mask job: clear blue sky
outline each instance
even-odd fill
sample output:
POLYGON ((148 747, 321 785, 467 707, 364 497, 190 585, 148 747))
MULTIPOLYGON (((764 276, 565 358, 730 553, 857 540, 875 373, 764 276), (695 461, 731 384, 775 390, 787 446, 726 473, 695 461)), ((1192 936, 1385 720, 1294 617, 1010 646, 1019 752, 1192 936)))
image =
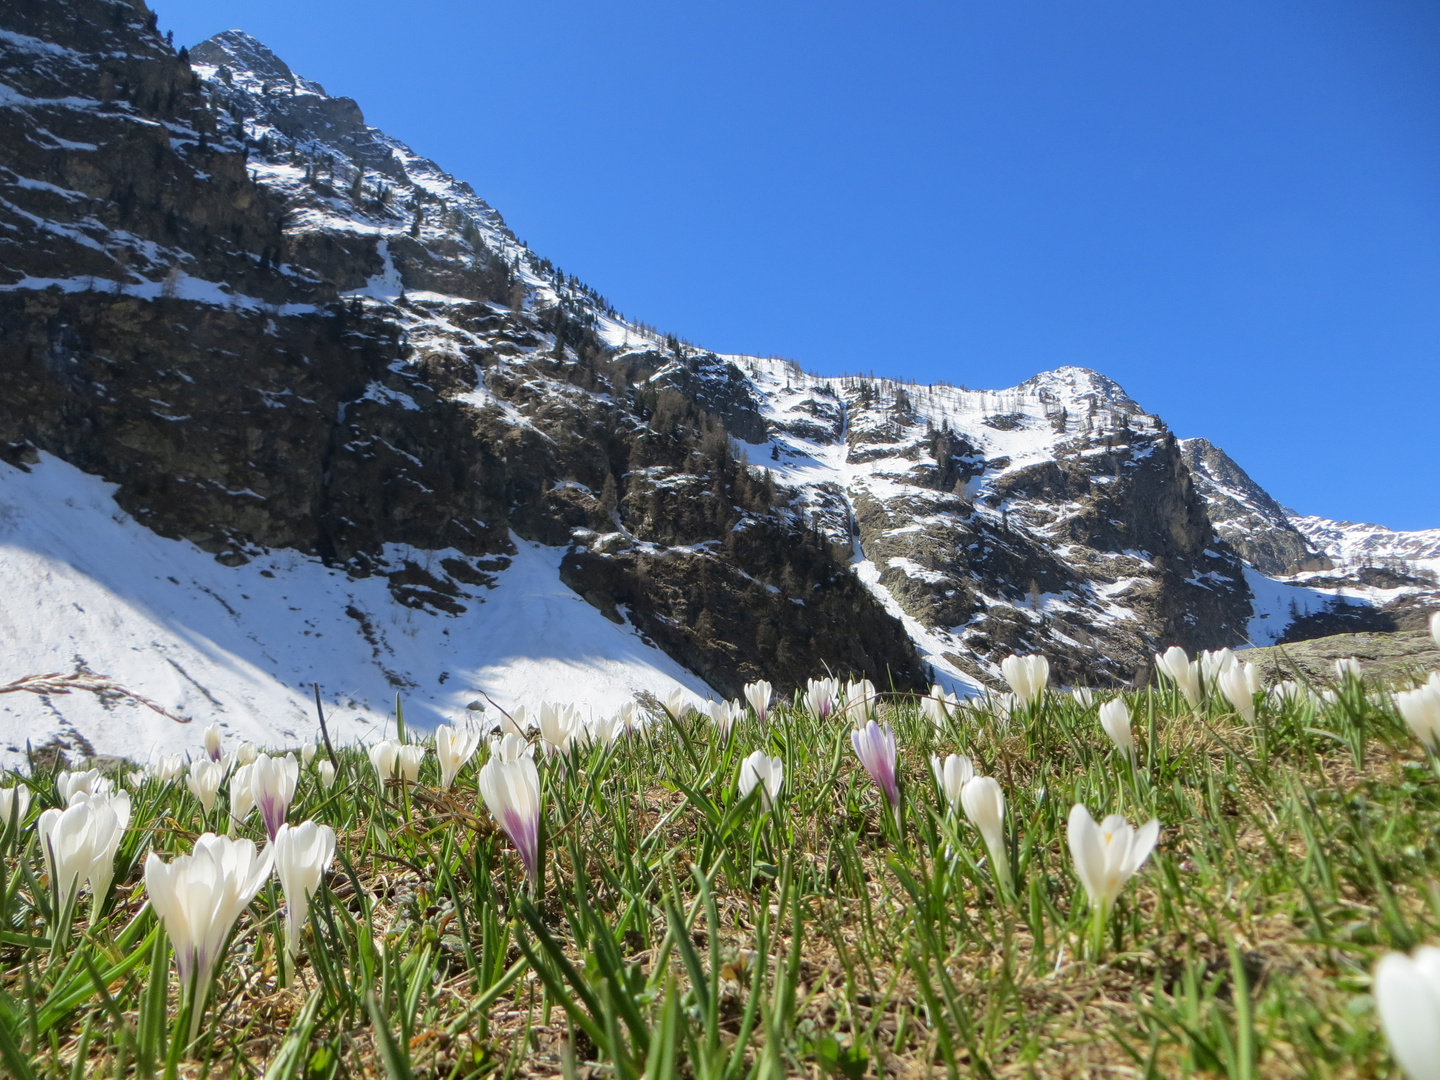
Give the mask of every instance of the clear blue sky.
POLYGON ((159 0, 160 24, 187 45, 232 26, 255 34, 300 73, 358 101, 369 120, 473 185, 532 247, 606 294, 622 311, 715 350, 785 355, 822 374, 858 371, 995 388, 1067 362, 1101 369, 1182 436, 1203 435, 1222 446, 1278 498, 1302 511, 1409 528, 1440 526, 1440 6, 1428 0, 1000 0, 917 3, 658 0, 650 3, 318 0, 159 0))

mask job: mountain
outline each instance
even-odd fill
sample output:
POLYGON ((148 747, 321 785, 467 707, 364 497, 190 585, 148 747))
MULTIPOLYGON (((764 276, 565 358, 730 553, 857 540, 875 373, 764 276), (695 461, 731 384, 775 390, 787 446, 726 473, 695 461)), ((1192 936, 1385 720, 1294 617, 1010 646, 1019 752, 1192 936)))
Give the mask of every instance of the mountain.
POLYGON ((1295 525, 1282 507, 1222 450, 1202 437, 1181 440, 1182 455, 1203 498, 1218 534, 1255 568, 1271 576, 1282 576, 1308 571, 1330 569, 1331 558, 1319 550, 1309 536, 1295 525))
MULTIPOLYGON (((351 734, 382 724, 396 690, 423 722, 451 714, 483 692, 505 707, 567 697, 607 711, 637 693, 736 694, 747 679, 769 677, 783 694, 825 670, 905 691, 939 682, 962 693, 998 684, 998 662, 1010 652, 1045 651, 1060 682, 1117 683, 1145 677, 1154 650, 1277 641, 1296 619, 1331 607, 1333 592, 1267 577, 1220 495, 1294 547, 1296 532, 1239 470, 1206 464, 1104 375, 1067 366, 1001 391, 808 374, 785 361, 715 354, 621 317, 606 298, 529 250, 469 186, 365 122, 359 105, 299 76, 257 40, 233 30, 177 55, 139 0, 21 0, 0 13, 0 562, 13 586, 0 599, 10 671, 91 670, 111 675, 170 710, 275 740, 310 730, 308 690, 317 681, 351 734)), ((115 753, 194 743, 193 734, 127 700, 11 694, 0 700, 0 733, 115 753)))

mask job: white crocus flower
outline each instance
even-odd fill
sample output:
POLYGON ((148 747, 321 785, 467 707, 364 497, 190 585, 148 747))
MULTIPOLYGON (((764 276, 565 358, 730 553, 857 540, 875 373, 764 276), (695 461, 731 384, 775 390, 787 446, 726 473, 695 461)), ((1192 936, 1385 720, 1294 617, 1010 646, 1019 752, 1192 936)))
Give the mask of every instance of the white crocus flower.
POLYGON ((953 811, 959 805, 963 788, 974 776, 973 763, 968 756, 951 754, 942 760, 938 755, 932 755, 930 759, 932 771, 937 783, 949 806, 953 811))
POLYGON ((580 726, 578 714, 569 706, 558 706, 547 703, 541 706, 539 724, 542 739, 546 745, 547 755, 558 753, 564 754, 568 752, 580 726))
POLYGON ((1082 687, 1071 688, 1070 695, 1073 701, 1082 709, 1087 710, 1094 706, 1095 697, 1094 692, 1090 687, 1082 687))
MULTIPOLYGON (((297 826, 282 824, 273 842, 275 869, 286 901, 285 926, 287 969, 293 969, 294 958, 299 955, 301 938, 308 913, 309 903, 334 857, 336 834, 330 826, 307 820, 297 826)), ((282 983, 288 982, 288 970, 282 974, 282 983)))
POLYGON ((1437 647, 1440 648, 1440 610, 1431 615, 1429 622, 1429 627, 1430 633, 1437 647))
POLYGON ((318 748, 314 742, 303 745, 301 749, 301 762, 305 767, 309 767, 316 756, 318 748))
POLYGON ((1392 951, 1381 958, 1374 969, 1373 992, 1377 1012, 1393 1058, 1410 1080, 1440 1080, 1440 948, 1422 945, 1409 956, 1392 951))
POLYGON ((1028 656, 1012 655, 1001 661, 1001 673, 1013 691, 1019 705, 1025 706, 1039 699, 1045 691, 1049 677, 1049 663, 1046 657, 1037 654, 1028 656))
POLYGON ((212 723, 203 730, 203 742, 207 757, 213 761, 220 762, 222 755, 222 736, 220 726, 216 723, 212 723))
POLYGON ((397 740, 385 739, 371 746, 368 751, 368 757, 379 778, 383 782, 395 777, 397 769, 398 755, 401 745, 397 740))
POLYGON ((961 806, 965 815, 980 833, 989 853, 996 878, 1002 889, 1008 893, 1012 887, 1004 834, 1005 801, 1003 791, 996 780, 987 776, 975 776, 963 785, 960 796, 961 806))
POLYGON ((323 787, 327 789, 332 788, 336 775, 336 767, 328 758, 320 761, 317 767, 318 774, 323 787))
POLYGON ((845 715, 856 728, 861 728, 876 715, 878 708, 878 700, 873 683, 867 679, 848 681, 844 688, 843 698, 844 704, 843 711, 845 715))
POLYGON ((233 837, 254 809, 255 803, 251 779, 253 764, 241 766, 235 770, 230 779, 230 819, 228 834, 233 837))
POLYGON ((1184 650, 1177 646, 1172 646, 1163 654, 1155 654, 1157 670, 1177 686, 1187 703, 1194 707, 1199 703, 1201 696, 1201 674, 1199 661, 1192 662, 1184 650))
POLYGON ((1412 690, 1398 692, 1394 696, 1395 707, 1421 744, 1432 753, 1440 753, 1440 679, 1432 677, 1426 684, 1412 690))
POLYGON ((163 924, 174 949, 182 996, 191 1003, 190 1042, 197 1036, 213 974, 234 924, 271 874, 275 846, 270 845, 261 853, 250 839, 235 840, 206 832, 196 840, 192 854, 178 856, 168 864, 153 852, 146 859, 144 878, 151 906, 163 924))
POLYGON ((191 762, 186 782, 188 788, 200 803, 204 813, 208 816, 214 806, 218 792, 225 775, 225 769, 219 760, 203 758, 191 762))
POLYGON ((523 756, 533 757, 533 749, 526 740, 515 735, 508 733, 490 740, 490 757, 504 761, 514 761, 523 756))
POLYGON ((17 830, 20 823, 24 821, 31 804, 31 792, 29 787, 21 784, 6 788, 0 788, 0 835, 12 830, 17 830))
POLYGON ((664 703, 666 710, 676 719, 682 718, 689 708, 689 699, 685 690, 677 687, 668 694, 664 703))
POLYGON ((858 726, 851 731, 852 746, 858 758, 887 801, 893 813, 897 829, 902 826, 898 769, 897 765, 898 751, 896 739, 891 725, 887 722, 883 727, 870 719, 862 728, 858 726))
POLYGON ((92 897, 91 921, 95 920, 113 879, 115 858, 124 833, 128 827, 131 815, 131 800, 128 792, 119 791, 92 795, 78 793, 72 797, 71 806, 83 800, 89 803, 95 818, 94 855, 86 876, 92 897))
POLYGON ((958 698, 953 695, 946 693, 940 685, 934 684, 931 688, 929 695, 920 698, 921 713, 937 728, 942 727, 950 717, 950 711, 959 704, 958 698))
POLYGON ((757 719, 763 723, 767 720, 768 712, 773 696, 773 686, 767 681, 761 680, 744 685, 743 695, 753 711, 757 719))
POLYGON ((988 694, 987 703, 992 714, 1002 727, 1008 724, 1012 713, 1020 704, 1016 694, 1004 692, 988 694))
POLYGON ((812 679, 808 681, 805 697, 807 708, 817 719, 825 720, 835 713, 840 693, 839 681, 833 678, 819 679, 812 679))
POLYGON ((623 731, 623 722, 619 714, 605 716, 593 719, 587 733, 592 742, 597 742, 602 746, 607 748, 613 745, 623 731))
POLYGON ((51 882, 51 891, 54 902, 54 936, 61 945, 68 939, 69 924, 80 885, 90 872, 101 845, 96 810, 90 803, 88 794, 79 791, 75 803, 63 810, 47 808, 37 820, 37 833, 51 882))
POLYGON ((1099 709, 1099 719, 1103 729, 1112 742, 1129 758, 1134 759, 1134 741, 1131 718, 1128 708, 1123 699, 1117 698, 1103 703, 1099 709))
POLYGON ((146 766, 146 771, 149 776, 161 783, 167 783, 184 775, 186 770, 186 763, 183 755, 162 755, 146 766))
POLYGON ((743 715, 743 707, 738 702, 718 701, 709 701, 706 705, 706 711, 716 727, 718 736, 721 742, 727 741, 734 725, 739 716, 743 715))
POLYGON ((761 798, 764 807, 769 809, 783 786, 784 766, 782 758, 769 756, 758 750, 745 758, 741 766, 738 783, 740 795, 744 798, 759 785, 762 792, 761 798))
POLYGON ((1097 950, 1103 941, 1103 928, 1111 907, 1126 883, 1147 860, 1156 843, 1160 828, 1158 820, 1152 819, 1137 829, 1129 825, 1121 815, 1109 815, 1098 825, 1083 805, 1078 803, 1073 806, 1068 819, 1067 838, 1077 875, 1086 891, 1094 916, 1094 944, 1097 950))
POLYGON ((1363 674, 1360 663, 1356 657, 1347 657, 1334 660, 1333 667, 1336 679, 1341 682, 1349 680, 1360 680, 1363 674))
POLYGON ((1227 647, 1216 651, 1203 651, 1198 655, 1203 691, 1217 687, 1219 678, 1232 668, 1236 662, 1234 651, 1227 647))
MULTIPOLYGON (((436 751, 441 771, 441 788, 448 790, 453 784, 459 772, 475 753, 479 744, 479 734, 468 728, 453 728, 448 725, 438 725, 435 733, 436 751)), ((508 733, 503 738, 518 738, 514 734, 508 733)))
POLYGON ((292 753, 287 753, 283 759, 277 759, 261 752, 251 766, 250 778, 254 803, 259 810, 269 838, 272 842, 285 820, 297 786, 299 771, 299 764, 292 753))
POLYGON ((534 894, 539 891, 539 863, 540 785, 538 771, 532 757, 522 756, 514 760, 490 759, 479 772, 479 788, 490 814, 500 825, 516 848, 524 865, 534 894))
POLYGON ((397 750, 396 761, 399 772, 405 783, 414 784, 418 781, 418 773, 426 751, 424 745, 414 744, 403 744, 397 750))
POLYGON ((236 748, 234 755, 235 762, 239 765, 252 764, 258 759, 258 749, 252 742, 242 741, 236 748))
POLYGON ((56 790, 61 802, 67 806, 75 793, 102 794, 111 791, 113 786, 97 768, 85 771, 62 771, 57 774, 55 781, 56 790))
POLYGON ((1217 676, 1217 686, 1223 696, 1247 722, 1253 724, 1255 720, 1255 696, 1264 688, 1259 668, 1254 664, 1234 662, 1217 676))

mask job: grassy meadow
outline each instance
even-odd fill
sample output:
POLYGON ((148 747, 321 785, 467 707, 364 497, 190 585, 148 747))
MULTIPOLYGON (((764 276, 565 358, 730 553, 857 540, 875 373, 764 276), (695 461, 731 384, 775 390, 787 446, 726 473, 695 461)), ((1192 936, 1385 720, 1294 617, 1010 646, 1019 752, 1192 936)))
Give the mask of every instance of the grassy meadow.
MULTIPOLYGON (((32 794, 0 842, 0 1071, 16 1078, 127 1077, 670 1077, 729 1080, 757 1077, 1395 1077, 1370 994, 1376 958, 1440 938, 1440 780, 1383 689, 1352 677, 1285 698, 1260 692, 1250 721, 1213 690, 1192 706, 1171 682, 1124 695, 1133 724, 1134 754, 1119 750, 1097 718, 1103 700, 1050 691, 1031 702, 921 709, 920 699, 887 693, 821 720, 798 698, 739 715, 726 739, 707 713, 652 704, 648 719, 552 752, 531 732, 540 796, 539 859, 533 879, 479 792, 479 768, 495 750, 485 740, 446 790, 432 742, 401 725, 397 738, 427 745, 415 782, 381 777, 365 747, 324 748, 301 766, 286 818, 333 828, 335 855, 312 898, 292 972, 286 969, 285 893, 272 875, 241 910, 198 1016, 185 1005, 171 944, 146 890, 146 856, 169 862, 230 825, 232 762, 208 815, 181 775, 118 772, 110 781, 130 796, 130 815, 114 853, 114 883, 99 897, 83 886, 67 919, 35 825, 43 810, 63 807, 53 766, 3 778, 32 794), (1072 862, 1066 823, 1074 803, 1139 824, 1158 819, 1159 843, 1098 924, 1072 862), (931 755, 963 754, 1004 793, 1003 844, 1012 882, 997 880, 995 857, 931 769, 931 755), (852 746, 853 721, 869 710, 896 735, 898 816, 852 746), (740 796, 741 761, 759 749, 784 764, 774 801, 763 784, 740 796)), ((234 829, 263 849, 267 828, 256 812, 234 829)))

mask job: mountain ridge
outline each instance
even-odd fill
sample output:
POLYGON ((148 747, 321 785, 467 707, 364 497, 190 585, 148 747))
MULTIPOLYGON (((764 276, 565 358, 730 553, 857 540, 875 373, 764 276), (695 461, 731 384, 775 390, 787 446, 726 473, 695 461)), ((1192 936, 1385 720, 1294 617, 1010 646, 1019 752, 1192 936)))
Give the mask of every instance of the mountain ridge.
MULTIPOLYGON (((1013 651, 1046 651, 1061 682, 1127 682, 1146 677, 1153 651, 1279 640, 1292 618, 1327 609, 1334 590, 1281 583, 1245 564, 1215 522, 1217 501, 1198 486, 1183 443, 1103 373, 1063 366, 997 392, 808 373, 783 361, 711 353, 622 318, 605 298, 528 249, 470 186, 365 122, 359 105, 305 79, 249 35, 230 30, 195 47, 187 62, 167 50, 142 4, 69 0, 21 4, 0 15, 0 53, 20 76, 0 109, 9 136, 0 179, 0 346, 10 358, 0 412, 0 469, 74 466, 113 485, 116 512, 209 556, 238 576, 327 572, 365 600, 327 629, 361 656, 345 706, 373 719, 397 684, 442 715, 479 689, 510 686, 480 639, 443 688, 424 662, 387 670, 375 626, 403 625, 436 642, 464 622, 470 635, 504 635, 487 614, 523 562, 536 589, 530 544, 554 553, 555 584, 584 599, 614 630, 731 696, 745 680, 768 676, 785 692, 827 667, 903 691, 940 683, 965 694, 998 684, 998 661, 1013 651)), ((300 628, 272 621, 266 632, 299 642, 300 628)), ((296 676, 276 661, 263 677, 293 684, 296 676)))

